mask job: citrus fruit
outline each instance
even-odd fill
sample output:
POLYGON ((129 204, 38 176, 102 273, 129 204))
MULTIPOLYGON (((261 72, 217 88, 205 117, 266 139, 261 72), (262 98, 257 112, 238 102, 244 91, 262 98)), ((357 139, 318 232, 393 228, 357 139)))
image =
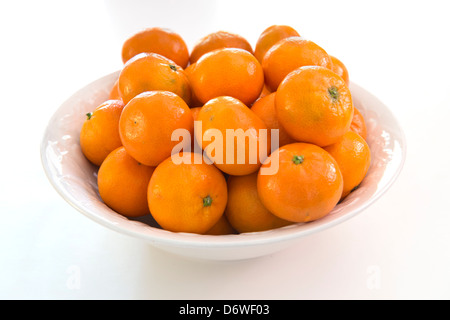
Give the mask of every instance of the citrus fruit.
POLYGON ((214 98, 221 96, 230 96, 238 99, 249 107, 259 96, 263 88, 264 82, 264 77, 262 68, 260 64, 252 54, 245 50, 232 48, 224 48, 215 50, 205 54, 196 62, 196 66, 190 71, 189 76, 190 83, 196 97, 203 104, 214 98))
POLYGON ((279 147, 290 143, 297 142, 292 138, 291 138, 283 127, 279 123, 276 112, 275 105, 275 93, 271 93, 259 99, 252 105, 251 109, 259 118, 263 120, 269 130, 278 130, 279 142, 279 147))
POLYGON ((357 107, 354 107, 354 112, 350 128, 351 131, 355 132, 360 135, 363 139, 367 139, 367 128, 364 117, 360 111, 357 107))
POLYGON ((143 53, 156 53, 166 57, 174 62, 183 68, 184 68, 188 65, 189 57, 189 52, 186 44, 182 37, 178 34, 169 29, 156 27, 144 29, 134 34, 123 43, 122 50, 122 61, 125 63, 138 54, 143 53))
POLYGON ((349 85, 349 75, 348 70, 342 61, 335 57, 330 55, 331 60, 332 62, 332 66, 331 70, 343 78, 347 85, 349 85))
POLYGON ((210 52, 217 49, 228 48, 237 48, 244 49, 253 55, 253 50, 250 44, 245 38, 240 35, 232 33, 225 31, 218 31, 209 34, 197 41, 192 50, 190 56, 190 63, 192 64, 196 62, 200 57, 206 53, 210 52))
POLYGON ((98 188, 100 196, 105 204, 115 211, 127 217, 137 217, 146 215, 150 213, 147 202, 147 187, 155 167, 146 166, 138 162, 126 152, 125 147, 120 147, 110 153, 99 168, 98 175, 98 188))
POLYGON ((338 164, 343 177, 343 183, 344 181, 342 198, 346 197, 354 188, 358 187, 366 175, 370 165, 371 159, 371 155, 369 147, 365 140, 356 133, 352 131, 349 131, 335 143, 324 148, 327 151, 331 154, 338 164))
MULTIPOLYGON (((191 94, 189 106, 192 108, 200 107, 204 105, 203 104, 197 97, 194 90, 193 91, 191 87, 191 94)), ((184 70, 186 75, 188 79, 190 79, 192 70, 196 67, 196 63, 192 63, 194 64, 191 64, 184 70)))
POLYGON ((286 38, 294 36, 300 36, 298 32, 290 26, 282 25, 272 25, 264 30, 260 35, 256 43, 254 53, 255 57, 262 63, 264 56, 270 48, 274 45, 279 41, 286 38))
MULTIPOLYGON (((338 164, 330 154, 322 148, 316 145, 307 143, 294 143, 281 147, 272 153, 266 162, 273 161, 276 156, 279 160, 279 170, 274 174, 268 175, 258 174, 257 187, 259 197, 264 206, 273 214, 282 219, 294 222, 307 222, 317 220, 329 214, 339 201, 343 190, 343 179, 338 164)), ((268 164, 264 163, 261 169, 268 164)))
POLYGON ((236 234, 237 232, 231 225, 225 215, 222 215, 222 216, 216 224, 204 234, 208 235, 219 235, 236 234))
POLYGON ((218 168, 224 172, 231 175, 244 175, 256 172, 267 155, 270 149, 270 133, 267 132, 267 127, 261 119, 245 105, 240 101, 232 97, 224 96, 212 99, 205 104, 199 112, 197 120, 201 122, 201 127, 195 127, 195 137, 197 142, 218 168))
POLYGON ((276 91, 279 85, 290 72, 302 66, 320 66, 331 69, 332 65, 331 59, 325 50, 312 41, 299 37, 289 37, 279 41, 267 51, 262 62, 262 66, 264 71, 265 81, 268 86, 272 91, 276 91))
MULTIPOLYGON (((172 154, 174 147, 182 142, 176 141, 172 141, 172 135, 175 130, 186 130, 192 137, 194 121, 191 111, 185 102, 180 97, 173 93, 168 91, 148 91, 140 94, 132 99, 125 107, 122 112, 119 123, 119 130, 121 141, 127 152, 139 162, 149 166, 156 166, 172 154)), ((191 141, 182 141, 184 146, 190 145, 191 141)))
POLYGON ((119 92, 125 104, 137 95, 146 91, 161 90, 173 92, 179 96, 189 105, 191 95, 191 91, 188 79, 183 69, 174 62, 161 55, 154 53, 141 53, 130 59, 124 66, 119 75, 119 92))
POLYGON ((322 67, 310 66, 296 69, 287 76, 280 85, 275 97, 275 101, 277 117, 281 125, 291 137, 298 141, 312 143, 316 144, 320 146, 325 146, 336 142, 343 134, 349 130, 353 115, 353 105, 350 91, 342 78, 337 75, 329 69, 322 67))
POLYGON ((227 186, 223 174, 213 165, 205 163, 201 155, 192 153, 183 153, 180 158, 185 159, 180 163, 175 163, 170 157, 163 161, 155 170, 148 186, 148 205, 153 217, 163 229, 175 232, 205 233, 213 227, 223 215, 227 201, 227 186))
POLYGON ((119 133, 119 121, 124 105, 122 101, 118 100, 108 100, 100 105, 92 112, 86 113, 86 119, 82 126, 80 134, 80 143, 81 149, 86 158, 92 163, 98 166, 100 166, 109 153, 122 145, 119 133))
POLYGON ((110 91, 109 98, 109 100, 120 100, 122 99, 120 95, 118 84, 118 79, 117 79, 114 84, 110 91))
POLYGON ((281 219, 270 212, 260 201, 257 190, 257 182, 258 172, 243 176, 230 176, 227 181, 228 187, 228 200, 225 215, 232 227, 240 233, 249 232, 254 232, 270 230, 291 224, 291 222, 281 219))

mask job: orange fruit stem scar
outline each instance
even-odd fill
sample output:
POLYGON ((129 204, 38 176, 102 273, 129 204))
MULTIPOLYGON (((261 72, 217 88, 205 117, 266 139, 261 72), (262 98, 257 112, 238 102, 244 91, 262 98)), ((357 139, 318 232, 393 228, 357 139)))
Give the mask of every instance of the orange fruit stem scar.
POLYGON ((300 155, 301 156, 295 155, 294 156, 292 159, 293 163, 297 165, 303 163, 304 159, 304 156, 300 155))
POLYGON ((338 88, 335 86, 330 86, 332 87, 328 88, 328 92, 333 102, 338 101, 339 99, 339 94, 340 96, 338 88))
POLYGON ((203 198, 203 207, 206 207, 211 206, 212 202, 212 199, 209 195, 203 198))

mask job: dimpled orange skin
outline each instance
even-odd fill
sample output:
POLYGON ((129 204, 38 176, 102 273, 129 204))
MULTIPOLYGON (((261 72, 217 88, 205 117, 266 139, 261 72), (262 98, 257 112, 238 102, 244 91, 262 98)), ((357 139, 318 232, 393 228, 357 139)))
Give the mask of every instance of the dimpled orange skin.
MULTIPOLYGON (((193 137, 193 118, 192 113, 184 101, 174 93, 166 91, 149 91, 138 95, 129 102, 125 107, 122 112, 119 123, 119 131, 121 140, 128 153, 138 161, 149 166, 156 166, 161 162, 171 155, 173 148, 180 142, 171 140, 172 134, 176 129, 183 129, 189 131, 193 137)), ((185 144, 189 144, 188 140, 185 144)))
POLYGON ((331 69, 332 65, 331 59, 325 50, 312 41, 304 39, 301 37, 290 37, 281 40, 271 47, 264 57, 262 64, 266 84, 272 91, 276 91, 279 85, 286 76, 292 71, 303 66, 320 66, 331 69))
POLYGON ((347 85, 351 84, 350 83, 349 79, 349 75, 348 70, 342 61, 335 57, 330 55, 330 57, 332 61, 332 68, 331 70, 343 78, 347 85))
MULTIPOLYGON (((201 103, 195 94, 195 91, 191 89, 191 96, 189 106, 190 108, 194 108, 203 106, 203 103, 201 103)), ((190 79, 190 75, 192 71, 196 66, 196 63, 192 63, 184 70, 187 77, 190 79)))
POLYGON ((261 98, 262 98, 270 94, 271 93, 273 92, 267 87, 268 86, 264 84, 263 88, 260 95, 258 99, 261 98))
POLYGON ((98 175, 98 187, 100 196, 105 204, 117 212, 127 217, 137 217, 146 215, 150 213, 147 202, 147 187, 151 177, 155 168, 143 165, 139 163, 127 153, 124 147, 121 147, 111 152, 99 168, 98 175))
POLYGON ((355 132, 349 131, 337 142, 324 148, 327 151, 331 154, 338 164, 342 174, 344 184, 343 189, 342 198, 346 197, 352 190, 360 184, 366 175, 370 165, 371 159, 371 155, 369 147, 364 139, 355 132))
POLYGON ((194 46, 191 52, 190 57, 190 63, 193 64, 203 55, 214 50, 224 48, 237 48, 244 49, 253 55, 253 50, 251 46, 247 40, 243 37, 237 34, 232 33, 224 31, 218 31, 209 34, 199 40, 194 46))
POLYGON ((170 91, 178 95, 189 105, 191 97, 191 91, 188 78, 183 69, 174 62, 156 53, 142 53, 135 56, 125 64, 119 76, 119 91, 123 101, 126 104, 137 95, 145 91, 160 90, 170 91))
POLYGON ((201 107, 194 107, 196 108, 191 108, 191 110, 193 117, 193 118, 195 122, 198 118, 198 115, 201 109, 201 107))
POLYGON ((257 100, 252 106, 251 109, 257 116, 263 120, 269 130, 277 129, 279 134, 279 146, 281 146, 292 143, 297 142, 288 135, 284 128, 280 125, 276 114, 275 103, 275 93, 270 93, 270 94, 257 100))
POLYGON ((200 154, 182 153, 181 158, 191 160, 190 165, 184 160, 178 164, 173 161, 171 157, 162 162, 155 170, 148 186, 148 204, 154 218, 163 229, 175 232, 205 233, 213 227, 223 215, 227 201, 227 188, 226 181, 223 175, 214 165, 206 164, 200 154))
MULTIPOLYGON (((201 146, 199 146, 194 136, 191 136, 191 152, 195 152, 200 153, 202 152, 201 146)), ((201 109, 201 107, 194 107, 196 108, 191 108, 191 111, 193 116, 194 122, 198 120, 198 115, 201 109)), ((195 122, 194 125, 195 127, 195 122)))
MULTIPOLYGON (((267 127, 261 119, 245 105, 240 101, 234 98, 225 96, 212 99, 201 108, 197 120, 201 122, 201 127, 196 127, 195 137, 197 142, 211 159, 219 159, 214 163, 219 169, 228 174, 233 175, 246 175, 257 171, 265 158, 259 157, 260 149, 260 143, 269 153, 270 147, 270 134, 266 131, 267 137, 260 135, 260 129, 267 130, 267 127), (240 130, 235 132, 250 133, 246 130, 254 130, 255 134, 251 134, 245 138, 244 145, 237 138, 231 139, 227 139, 227 130, 240 130), (214 135, 210 142, 205 139, 205 132, 212 132, 217 129, 223 140, 223 149, 215 148, 216 143, 214 135), (230 149, 234 142, 234 156, 231 161, 227 161, 227 156, 231 158, 231 155, 227 155, 227 144, 230 149), (256 145, 257 155, 252 154, 250 158, 250 145, 256 145), (246 156, 242 164, 238 157, 240 153, 246 156), (214 150, 206 149, 210 148, 214 150)), ((260 153, 265 153, 262 149, 260 153)))
POLYGON ((350 130, 360 135, 363 139, 367 140, 367 129, 366 125, 365 120, 362 114, 359 110, 358 108, 354 107, 354 113, 350 127, 350 130))
POLYGON ((262 62, 265 54, 269 49, 279 41, 286 38, 294 36, 300 36, 298 32, 290 26, 282 25, 272 25, 264 30, 259 37, 255 46, 254 54, 258 61, 262 62))
POLYGON ((266 175, 258 174, 257 187, 259 197, 264 206, 271 212, 282 219, 294 222, 307 222, 319 219, 330 213, 340 199, 343 187, 343 179, 338 165, 331 155, 322 148, 312 144, 304 143, 296 143, 282 146, 268 158, 279 157, 279 169, 274 175, 266 175))
POLYGON ((264 76, 262 68, 260 64, 252 54, 242 49, 228 48, 218 49, 203 55, 196 63, 195 67, 189 74, 189 78, 191 86, 198 100, 203 104, 214 98, 221 96, 231 96, 240 100, 245 104, 249 106, 258 98, 263 88, 264 82, 264 76))
POLYGON ((278 119, 280 123, 291 137, 298 141, 312 143, 316 144, 323 147, 331 144, 337 141, 343 134, 349 130, 353 115, 353 106, 351 94, 343 79, 327 68, 310 66, 308 67, 302 67, 290 73, 283 81, 280 85, 275 98, 276 111, 278 119))
POLYGON ((189 52, 186 43, 180 35, 168 29, 155 27, 153 28, 148 28, 140 31, 133 35, 125 41, 122 47, 122 61, 125 63, 138 54, 143 53, 157 53, 170 59, 183 68, 184 68, 188 65, 189 57, 189 52))
POLYGON ((110 91, 109 98, 111 100, 122 100, 121 96, 120 95, 118 84, 118 79, 117 79, 110 91))
POLYGON ((82 152, 89 161, 99 167, 109 153, 122 145, 120 138, 118 126, 120 117, 124 106, 123 102, 119 100, 108 100, 100 105, 91 113, 87 114, 87 117, 81 129, 80 136, 80 144, 82 152))
POLYGON ((258 171, 252 174, 243 176, 230 176, 227 181, 228 187, 228 200, 227 207, 225 211, 225 215, 233 228, 241 233, 248 232, 254 232, 270 230, 291 224, 291 222, 281 219, 268 211, 260 201, 257 190, 257 183, 258 171))
POLYGON ((204 234, 209 235, 222 235, 233 234, 237 234, 237 232, 231 225, 225 215, 222 215, 222 216, 216 224, 209 230, 204 234))

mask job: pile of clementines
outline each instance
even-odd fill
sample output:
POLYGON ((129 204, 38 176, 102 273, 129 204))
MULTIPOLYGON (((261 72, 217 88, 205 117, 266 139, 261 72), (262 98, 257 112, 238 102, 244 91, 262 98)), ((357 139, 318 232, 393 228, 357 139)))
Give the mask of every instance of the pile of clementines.
POLYGON ((104 203, 119 214, 131 218, 151 215, 161 228, 171 231, 215 235, 263 231, 298 223, 305 223, 319 219, 330 213, 334 207, 360 184, 366 175, 371 161, 365 121, 360 111, 354 107, 350 90, 348 72, 344 64, 315 43, 300 36, 296 30, 288 26, 274 25, 261 32, 254 48, 243 36, 223 31, 211 33, 199 40, 190 51, 180 35, 167 29, 149 28, 133 35, 124 42, 122 50, 123 68, 106 101, 87 114, 80 135, 80 146, 85 157, 98 168, 98 192, 104 203))

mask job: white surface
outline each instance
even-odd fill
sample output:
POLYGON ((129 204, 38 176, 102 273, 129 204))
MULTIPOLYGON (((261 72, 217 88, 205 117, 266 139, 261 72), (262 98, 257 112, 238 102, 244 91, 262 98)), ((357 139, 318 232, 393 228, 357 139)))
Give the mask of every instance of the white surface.
POLYGON ((292 1, 204 1, 80 1, 74 2, 42 1, 0 2, 0 27, 2 38, 0 87, 2 95, 3 120, 0 129, 3 145, 0 161, 1 178, 0 187, 0 299, 272 299, 379 299, 450 298, 450 211, 446 200, 450 187, 448 124, 450 113, 448 94, 450 66, 447 62, 450 52, 446 34, 450 27, 447 1, 381 1, 370 5, 360 1, 292 1), (68 205, 55 191, 45 176, 39 159, 39 143, 48 120, 60 104, 77 89, 98 78, 120 68, 120 47, 127 35, 144 26, 166 26, 182 34, 189 46, 206 33, 220 29, 241 33, 254 44, 260 32, 270 24, 288 24, 345 62, 349 70, 351 79, 376 95, 395 113, 405 131, 408 143, 407 161, 400 177, 388 192, 365 212, 338 226, 303 239, 293 247, 267 257, 237 262, 208 262, 185 259, 158 250, 140 241, 110 230, 93 222, 68 205))

